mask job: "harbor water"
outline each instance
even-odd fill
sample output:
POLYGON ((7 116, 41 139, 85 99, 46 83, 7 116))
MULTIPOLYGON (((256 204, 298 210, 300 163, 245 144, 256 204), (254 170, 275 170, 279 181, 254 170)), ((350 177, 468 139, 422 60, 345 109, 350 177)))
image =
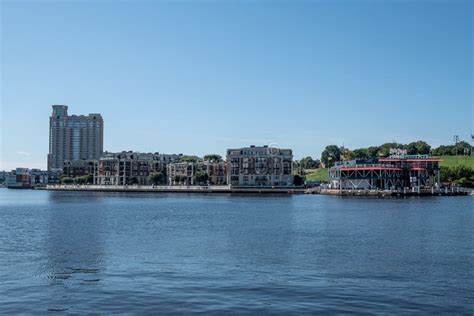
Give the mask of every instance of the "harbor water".
POLYGON ((472 314, 474 310, 474 198, 470 196, 456 197, 390 198, 344 197, 317 195, 264 195, 68 192, 0 189, 0 314, 32 313, 37 314, 51 313, 84 314, 141 313, 272 314, 361 313, 366 314, 472 314))

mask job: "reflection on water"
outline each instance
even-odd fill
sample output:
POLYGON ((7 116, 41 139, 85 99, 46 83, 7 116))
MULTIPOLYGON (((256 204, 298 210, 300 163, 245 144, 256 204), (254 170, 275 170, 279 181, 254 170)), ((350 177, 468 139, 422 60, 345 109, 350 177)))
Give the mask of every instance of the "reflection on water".
POLYGON ((65 203, 69 204, 82 203, 101 202, 106 197, 103 193, 99 192, 91 192, 87 194, 87 196, 82 195, 75 192, 47 191, 48 197, 48 201, 51 203, 65 203))
MULTIPOLYGON (((58 191, 46 191, 42 192, 47 195, 47 201, 50 203, 68 203, 66 204, 74 203, 107 203, 116 201, 120 202, 122 198, 126 198, 127 200, 160 199, 164 199, 169 198, 173 194, 163 193, 152 193, 148 192, 138 193, 110 192, 80 192, 58 191)), ((184 193, 179 195, 182 197, 191 196, 194 194, 188 194, 184 193)))
POLYGON ((99 203, 100 198, 93 196, 89 196, 86 202, 82 196, 72 195, 63 195, 52 192, 49 196, 52 207, 48 213, 47 230, 45 237, 46 261, 40 268, 42 274, 53 288, 49 293, 48 304, 50 311, 56 311, 67 310, 75 301, 74 295, 87 290, 87 286, 99 286, 104 265, 104 245, 102 230, 104 226, 104 214, 98 209, 92 209, 88 207, 89 203, 99 203))

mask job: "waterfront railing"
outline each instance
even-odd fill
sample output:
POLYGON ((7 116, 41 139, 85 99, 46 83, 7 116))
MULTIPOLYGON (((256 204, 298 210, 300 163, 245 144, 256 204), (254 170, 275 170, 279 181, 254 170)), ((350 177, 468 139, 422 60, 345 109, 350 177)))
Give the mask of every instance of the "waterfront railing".
POLYGON ((172 185, 168 186, 156 185, 85 185, 69 184, 67 185, 63 184, 58 185, 48 185, 47 188, 50 189, 74 189, 97 190, 150 190, 157 191, 164 190, 162 191, 179 190, 188 191, 193 190, 197 191, 216 190, 228 190, 231 188, 230 185, 219 185, 199 186, 195 185, 191 186, 187 185, 172 185))

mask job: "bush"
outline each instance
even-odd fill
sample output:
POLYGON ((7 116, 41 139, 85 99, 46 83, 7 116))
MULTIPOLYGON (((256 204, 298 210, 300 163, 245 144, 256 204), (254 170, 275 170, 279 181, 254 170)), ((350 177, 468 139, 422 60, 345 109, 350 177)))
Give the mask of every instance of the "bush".
POLYGON ((70 184, 74 183, 74 180, 72 178, 68 177, 63 177, 63 179, 62 177, 60 181, 61 183, 62 184, 70 184))
POLYGON ((180 184, 182 184, 186 182, 187 181, 187 177, 183 175, 175 175, 173 178, 173 182, 180 184))
POLYGON ((165 180, 164 174, 160 172, 150 173, 149 179, 152 184, 157 185, 164 184, 165 180))
POLYGON ((203 158, 204 161, 219 162, 220 162, 222 161, 222 157, 220 155, 216 154, 208 154, 210 155, 205 155, 203 158))
POLYGON ((474 177, 469 177, 471 178, 462 178, 454 182, 457 184, 462 187, 473 188, 474 188, 474 177))
POLYGON ((304 177, 303 177, 300 175, 299 174, 295 174, 294 176, 293 183, 296 186, 300 186, 304 184, 304 177))
POLYGON ((202 171, 197 171, 194 176, 194 179, 195 183, 200 184, 207 184, 208 178, 209 180, 209 176, 206 172, 202 171))
POLYGON ((474 187, 474 169, 464 165, 456 165, 458 166, 448 167, 444 166, 440 167, 441 179, 442 182, 446 182, 458 184, 462 186, 469 187, 474 187))

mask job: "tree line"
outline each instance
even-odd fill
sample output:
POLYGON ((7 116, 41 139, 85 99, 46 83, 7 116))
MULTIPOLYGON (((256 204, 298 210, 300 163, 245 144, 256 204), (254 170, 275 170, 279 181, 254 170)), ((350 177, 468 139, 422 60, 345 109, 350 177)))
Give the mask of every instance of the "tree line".
POLYGON ((326 167, 332 167, 336 161, 358 159, 365 159, 383 157, 388 157, 390 153, 390 148, 398 148, 406 150, 408 155, 421 155, 442 156, 471 155, 474 151, 474 147, 464 141, 459 142, 453 145, 442 145, 436 148, 432 148, 427 142, 421 140, 406 144, 398 143, 397 142, 385 143, 379 146, 373 146, 351 150, 347 148, 334 145, 327 145, 321 155, 321 162, 326 167))

